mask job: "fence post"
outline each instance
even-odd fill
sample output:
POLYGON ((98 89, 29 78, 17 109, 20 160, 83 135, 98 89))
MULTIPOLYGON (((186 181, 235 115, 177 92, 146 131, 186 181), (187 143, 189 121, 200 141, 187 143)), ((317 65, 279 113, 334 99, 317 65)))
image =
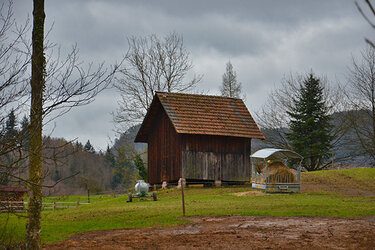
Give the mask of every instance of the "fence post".
POLYGON ((182 200, 183 216, 184 218, 185 216, 185 206, 184 191, 185 180, 184 178, 180 178, 181 184, 182 200))
POLYGON ((90 193, 88 188, 87 191, 88 203, 90 203, 90 193))
POLYGON ((53 211, 55 211, 56 207, 56 201, 53 201, 53 211))
POLYGON ((80 204, 80 198, 78 196, 77 204, 77 208, 80 204))

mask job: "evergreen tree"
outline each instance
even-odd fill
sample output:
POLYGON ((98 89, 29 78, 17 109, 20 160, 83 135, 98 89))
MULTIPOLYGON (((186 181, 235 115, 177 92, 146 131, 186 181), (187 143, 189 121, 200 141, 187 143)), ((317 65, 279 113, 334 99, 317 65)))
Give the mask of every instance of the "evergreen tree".
POLYGON ((115 167, 116 161, 114 154, 113 155, 112 151, 108 145, 107 147, 107 151, 106 149, 105 157, 106 161, 112 170, 115 167))
POLYGON ((115 163, 114 167, 112 170, 112 179, 111 183, 112 189, 120 189, 125 190, 129 188, 132 188, 135 182, 138 178, 137 172, 138 172, 133 163, 133 152, 129 150, 129 145, 123 145, 123 146, 116 148, 116 152, 115 163))
POLYGON ((135 165, 137 170, 138 170, 139 176, 146 182, 148 182, 148 175, 147 170, 143 161, 139 154, 136 154, 134 162, 135 165))
POLYGON ((95 153, 95 149, 94 148, 91 144, 89 140, 88 140, 85 145, 83 149, 84 149, 84 151, 91 153, 95 153))
POLYGON ((26 115, 25 115, 22 120, 21 122, 22 142, 23 148, 28 151, 29 149, 30 140, 29 125, 30 124, 28 119, 26 115))
POLYGON ((22 130, 26 130, 28 128, 29 124, 29 120, 26 115, 25 115, 22 120, 21 123, 21 128, 22 130))
POLYGON ((309 171, 318 170, 324 168, 324 160, 329 157, 329 151, 332 147, 331 142, 333 138, 330 134, 332 127, 330 123, 330 119, 327 113, 327 105, 324 99, 323 94, 324 87, 322 85, 320 79, 315 77, 311 72, 304 80, 299 89, 297 96, 293 101, 293 108, 287 112, 290 115, 291 119, 289 124, 291 132, 287 135, 293 149, 304 157, 303 166, 309 171))
POLYGON ((8 121, 7 119, 6 124, 5 131, 7 138, 14 138, 17 134, 17 128, 16 130, 17 122, 16 117, 14 113, 14 110, 13 110, 9 113, 8 117, 8 121))
POLYGON ((230 61, 229 61, 226 66, 226 72, 224 73, 222 78, 221 95, 224 96, 236 98, 242 98, 240 97, 242 90, 242 85, 241 83, 237 81, 237 75, 235 71, 233 70, 233 66, 230 61))
POLYGON ((82 151, 83 150, 83 146, 82 143, 81 143, 77 141, 76 142, 74 146, 75 150, 78 151, 82 151))
POLYGON ((9 185, 9 174, 6 172, 2 172, 1 170, 0 175, 0 185, 4 185, 5 186, 9 185))

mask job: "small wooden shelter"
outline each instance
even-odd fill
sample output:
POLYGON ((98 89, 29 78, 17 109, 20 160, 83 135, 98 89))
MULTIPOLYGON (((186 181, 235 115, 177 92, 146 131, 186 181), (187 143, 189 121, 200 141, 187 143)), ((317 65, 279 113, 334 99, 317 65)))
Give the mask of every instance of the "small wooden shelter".
POLYGON ((7 186, 0 186, 0 213, 2 212, 17 211, 23 211, 24 207, 24 196, 27 191, 24 187, 20 186, 15 187, 7 186))
POLYGON ((188 94, 157 92, 154 97, 134 142, 143 142, 148 143, 148 170, 149 182, 153 184, 177 182, 181 178, 186 179, 187 183, 200 182, 250 182, 250 162, 251 142, 252 138, 264 139, 264 137, 241 99, 216 96, 188 94))
POLYGON ((267 192, 280 192, 287 191, 300 192, 301 180, 301 165, 303 157, 296 152, 286 149, 264 148, 251 155, 252 167, 252 188, 265 190, 267 192), (296 170, 293 170, 288 167, 288 159, 293 159, 297 160, 296 170))

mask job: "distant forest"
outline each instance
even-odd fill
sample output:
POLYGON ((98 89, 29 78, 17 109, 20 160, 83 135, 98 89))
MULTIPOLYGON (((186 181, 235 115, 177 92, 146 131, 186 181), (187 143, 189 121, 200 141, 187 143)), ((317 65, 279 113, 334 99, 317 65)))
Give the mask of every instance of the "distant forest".
MULTIPOLYGON (((43 164, 44 178, 44 183, 43 194, 48 196, 53 195, 75 195, 91 193, 122 193, 133 187, 134 184, 137 179, 147 179, 147 174, 144 155, 146 147, 139 144, 136 149, 133 142, 138 127, 133 127, 123 134, 117 139, 112 147, 108 147, 105 152, 97 152, 88 140, 85 145, 76 141, 68 141, 63 138, 53 138, 47 135, 43 139, 43 150, 44 160, 43 164)), ((7 164, 11 163, 12 168, 1 168, 0 177, 0 185, 13 185, 21 181, 19 177, 24 178, 28 176, 28 162, 27 157, 28 141, 27 130, 29 121, 25 116, 20 123, 12 110, 9 115, 7 120, 1 131, 1 140, 3 145, 13 141, 17 141, 17 138, 23 138, 21 144, 24 144, 18 149, 26 152, 21 152, 13 150, 2 156, 1 162, 7 164), (18 160, 20 154, 26 156, 18 160)))

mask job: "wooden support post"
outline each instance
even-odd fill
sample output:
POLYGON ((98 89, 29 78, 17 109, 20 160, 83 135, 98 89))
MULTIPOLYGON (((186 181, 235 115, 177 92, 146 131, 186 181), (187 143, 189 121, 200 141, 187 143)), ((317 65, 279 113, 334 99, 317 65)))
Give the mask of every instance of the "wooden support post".
POLYGON ((88 203, 90 203, 90 194, 89 189, 87 189, 88 203))
POLYGON ((178 182, 178 184, 177 188, 181 188, 182 185, 184 185, 185 188, 186 186, 186 182, 185 180, 184 184, 182 184, 182 180, 184 180, 186 179, 180 178, 178 182))
POLYGON ((53 211, 55 211, 56 207, 56 201, 53 201, 53 211))
POLYGON ((184 190, 185 180, 184 178, 180 178, 181 185, 182 199, 183 216, 184 218, 185 216, 185 205, 184 194, 184 190))
POLYGON ((215 187, 221 187, 222 185, 222 181, 220 180, 215 180, 215 187))
POLYGON ((77 208, 80 204, 80 198, 78 196, 77 204, 77 208))

